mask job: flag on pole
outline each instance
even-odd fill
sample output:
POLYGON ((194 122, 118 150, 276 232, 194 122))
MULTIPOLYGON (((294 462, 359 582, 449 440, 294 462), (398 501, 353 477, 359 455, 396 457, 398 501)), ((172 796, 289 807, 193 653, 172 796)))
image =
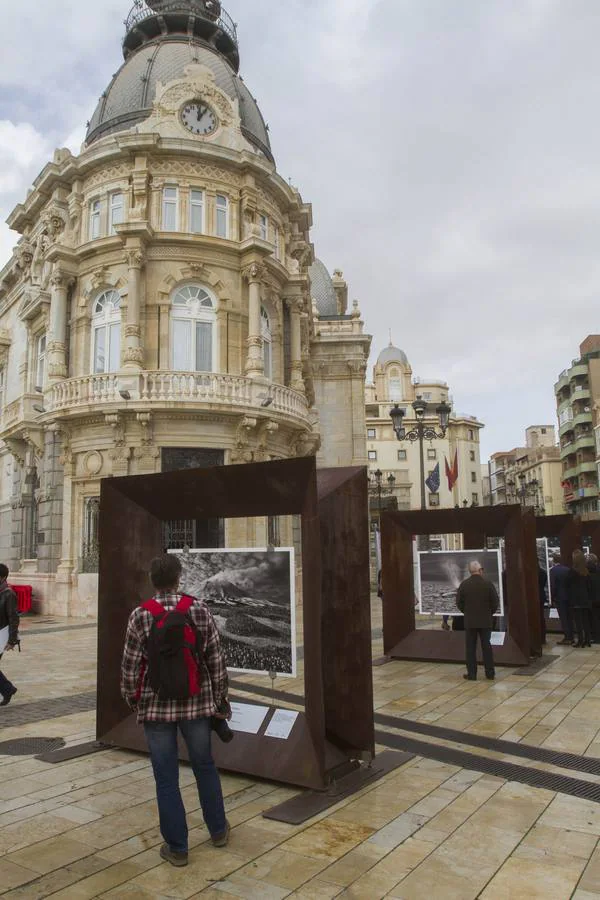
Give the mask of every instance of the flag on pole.
POLYGON ((440 486, 440 466, 439 461, 436 466, 427 479, 425 483, 431 493, 438 493, 440 486))
POLYGON ((448 483, 448 488, 451 492, 458 479, 459 472, 458 467, 458 453, 456 450, 452 468, 449 464, 447 458, 445 458, 445 465, 446 475, 448 483))

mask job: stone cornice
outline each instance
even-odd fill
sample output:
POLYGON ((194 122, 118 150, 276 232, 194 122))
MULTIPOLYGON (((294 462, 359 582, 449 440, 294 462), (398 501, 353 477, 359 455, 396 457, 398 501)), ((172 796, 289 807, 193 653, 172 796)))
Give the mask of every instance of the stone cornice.
POLYGON ((95 142, 78 156, 73 156, 67 149, 56 150, 53 161, 48 163, 33 183, 32 190, 24 202, 16 205, 8 217, 9 226, 21 234, 28 222, 35 219, 58 185, 70 190, 74 181, 85 177, 96 169, 116 161, 129 160, 133 173, 135 165, 135 157, 145 153, 150 157, 174 155, 181 159, 187 158, 228 167, 243 176, 256 178, 258 183, 263 185, 273 192, 284 211, 295 220, 304 231, 312 226, 312 205, 303 202, 300 193, 277 174, 276 169, 270 161, 249 151, 240 152, 216 145, 199 144, 193 140, 162 138, 156 134, 126 134, 110 135, 95 142))

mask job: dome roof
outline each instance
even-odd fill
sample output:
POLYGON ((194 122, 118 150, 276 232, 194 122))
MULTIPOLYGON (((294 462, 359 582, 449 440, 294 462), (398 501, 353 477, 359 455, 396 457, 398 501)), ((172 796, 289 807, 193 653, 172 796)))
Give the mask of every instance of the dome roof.
POLYGON ((311 282, 311 296, 316 302, 319 315, 324 316, 334 316, 338 314, 338 306, 336 294, 332 279, 324 263, 317 258, 314 263, 309 267, 309 275, 311 282))
POLYGON ((151 115, 157 82, 165 83, 185 76, 184 68, 194 61, 206 66, 214 73, 216 86, 222 90, 233 100, 237 99, 239 103, 242 131, 245 137, 271 160, 272 156, 267 128, 257 104, 243 81, 219 51, 198 40, 192 40, 186 35, 168 34, 147 42, 129 55, 102 96, 90 122, 86 138, 88 144, 106 135, 127 130, 151 115))
POLYGON ((384 366, 390 363, 398 363, 405 366, 409 365, 408 359, 405 353, 401 349, 397 348, 390 343, 379 355, 377 362, 377 365, 384 366))

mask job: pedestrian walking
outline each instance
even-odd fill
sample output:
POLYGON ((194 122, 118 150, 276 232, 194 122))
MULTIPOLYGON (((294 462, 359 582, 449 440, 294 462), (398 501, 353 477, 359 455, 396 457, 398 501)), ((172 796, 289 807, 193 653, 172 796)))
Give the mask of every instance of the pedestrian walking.
POLYGON ((569 600, 567 590, 567 584, 570 571, 569 567, 562 564, 560 554, 557 553, 553 555, 553 565, 550 571, 550 583, 552 600, 558 612, 562 630, 564 635, 563 639, 557 642, 560 645, 573 644, 573 628, 572 613, 569 604, 569 600))
POLYGON ((229 825, 226 820, 220 779, 211 752, 211 718, 227 715, 218 711, 227 708, 228 676, 215 622, 205 602, 180 594, 179 585, 182 568, 179 559, 171 554, 165 554, 151 561, 150 578, 155 591, 153 599, 134 610, 128 621, 121 671, 121 693, 143 727, 155 776, 160 829, 165 842, 160 849, 160 856, 174 866, 186 866, 188 861, 188 827, 179 785, 178 736, 179 731, 188 747, 189 759, 196 779, 203 816, 214 846, 223 847, 228 843, 229 825))
POLYGON ((572 557, 572 566, 567 579, 567 594, 577 636, 577 641, 572 644, 577 647, 591 647, 591 615, 593 596, 592 580, 587 567, 585 554, 580 550, 574 550, 572 557))
MULTIPOLYGON (((10 571, 5 564, 0 564, 0 641, 3 641, 2 632, 5 631, 7 642, 4 648, 0 642, 0 661, 2 657, 3 650, 11 651, 19 644, 18 634, 19 622, 16 593, 8 586, 7 579, 10 571)), ((0 706, 7 706, 18 690, 0 670, 0 693, 2 697, 0 706)))
POLYGON ((548 579, 546 571, 540 566, 538 561, 538 571, 537 575, 538 579, 538 589, 540 613, 540 627, 541 641, 542 645, 546 645, 546 634, 547 630, 545 614, 545 610, 547 603, 547 599, 548 579))
POLYGON ((477 561, 472 561, 469 565, 470 577, 461 583, 458 589, 456 602, 459 610, 464 613, 465 643, 467 672, 463 677, 468 680, 477 680, 477 638, 480 642, 486 677, 492 681, 495 677, 494 660, 490 641, 494 616, 500 605, 497 591, 492 582, 485 578, 481 564, 477 561))

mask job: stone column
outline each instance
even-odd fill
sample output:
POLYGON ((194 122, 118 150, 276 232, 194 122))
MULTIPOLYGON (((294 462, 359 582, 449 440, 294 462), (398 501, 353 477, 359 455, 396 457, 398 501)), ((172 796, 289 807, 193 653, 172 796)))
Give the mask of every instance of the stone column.
POLYGON ((141 343, 140 309, 141 299, 141 271, 144 261, 144 254, 140 247, 125 249, 128 268, 128 287, 127 318, 125 330, 125 343, 124 364, 127 369, 142 370, 144 361, 144 353, 141 343))
POLYGON ((254 263, 245 268, 242 274, 249 284, 248 338, 247 343, 248 350, 245 368, 246 375, 251 378, 264 378, 264 363, 262 350, 261 319, 260 313, 261 307, 261 285, 265 272, 264 266, 254 263))
POLYGON ((302 371, 302 343, 301 320, 303 305, 302 300, 296 298, 287 301, 290 311, 290 323, 291 333, 290 337, 291 357, 291 368, 290 387, 295 390, 305 394, 305 388, 302 371))
POLYGON ((54 264, 53 271, 50 279, 51 291, 50 320, 48 350, 48 375, 49 381, 53 381, 67 378, 67 301, 68 289, 71 279, 58 265, 54 264))

